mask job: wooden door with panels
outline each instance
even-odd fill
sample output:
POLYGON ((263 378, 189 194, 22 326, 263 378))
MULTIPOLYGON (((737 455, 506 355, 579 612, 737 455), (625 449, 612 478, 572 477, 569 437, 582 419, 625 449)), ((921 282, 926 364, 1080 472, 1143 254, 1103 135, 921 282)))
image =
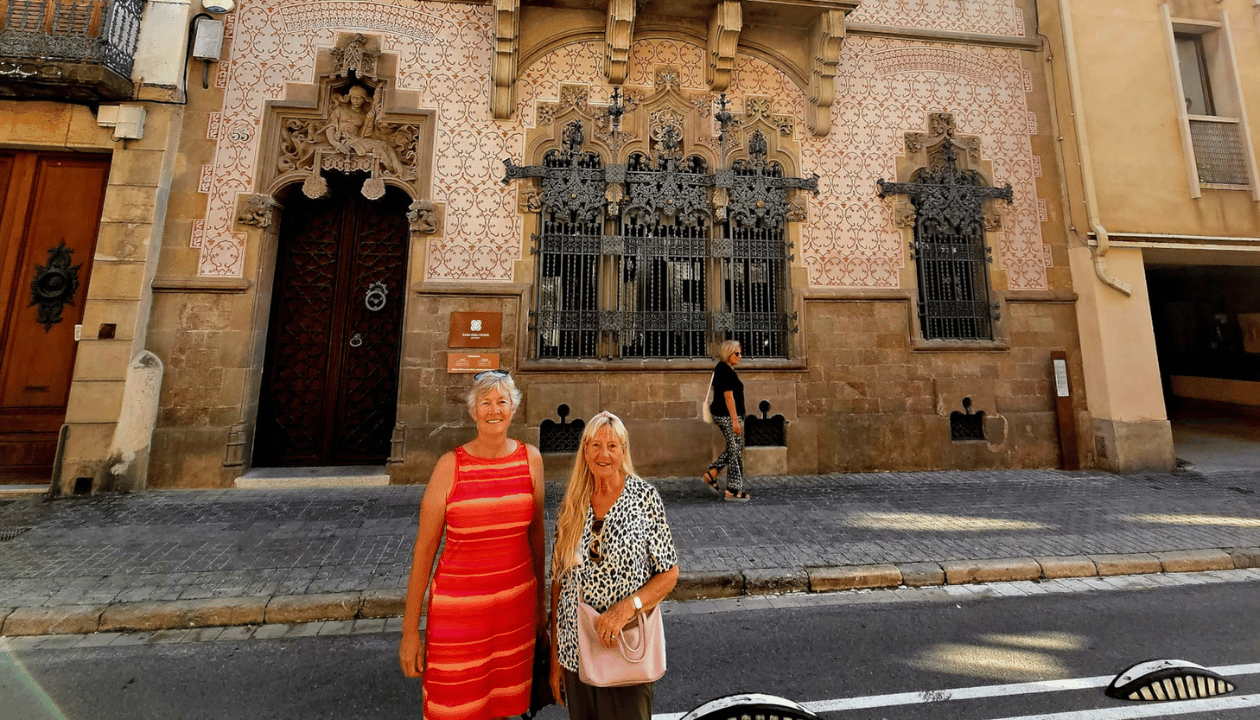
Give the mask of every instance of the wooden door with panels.
POLYGON ((0 150, 0 423, 0 483, 49 483, 60 428, 64 421, 77 348, 75 329, 82 319, 109 170, 110 157, 86 154, 0 150))
POLYGON ((407 211, 410 198, 396 187, 389 187, 383 198, 368 200, 359 193, 362 178, 328 171, 329 195, 314 200, 295 190, 283 200, 279 245, 253 459, 254 466, 308 466, 383 465, 388 459, 396 415, 402 325, 409 237, 407 211))

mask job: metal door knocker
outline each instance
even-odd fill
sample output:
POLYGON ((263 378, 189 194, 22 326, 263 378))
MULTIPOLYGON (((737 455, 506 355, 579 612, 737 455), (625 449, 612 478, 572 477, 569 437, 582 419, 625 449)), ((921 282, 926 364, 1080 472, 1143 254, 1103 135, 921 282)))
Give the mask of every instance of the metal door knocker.
POLYGON ((374 312, 379 311, 385 307, 387 299, 387 288, 384 283, 378 281, 369 285, 365 298, 365 304, 368 310, 374 312))
POLYGON ((43 325, 48 333, 52 325, 62 322, 62 313, 64 305, 74 305, 73 299, 80 285, 79 272, 81 265, 71 265, 71 257, 74 250, 66 246, 64 238, 58 246, 48 249, 48 265, 37 265, 35 276, 31 283, 31 301, 28 306, 38 306, 37 322, 43 325))
POLYGON ((363 343, 362 337, 359 333, 355 333, 349 340, 349 344, 352 348, 356 348, 360 347, 363 343))

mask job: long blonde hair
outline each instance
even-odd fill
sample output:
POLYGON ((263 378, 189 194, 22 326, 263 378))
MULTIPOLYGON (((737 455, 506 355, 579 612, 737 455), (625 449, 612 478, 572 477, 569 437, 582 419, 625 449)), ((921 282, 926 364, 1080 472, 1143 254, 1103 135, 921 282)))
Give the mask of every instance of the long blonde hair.
POLYGON ((557 523, 557 536, 552 558, 552 579, 558 580, 583 562, 576 553, 585 524, 585 517, 594 489, 594 478, 585 459, 585 451, 588 443, 602 429, 607 428, 622 446, 623 456, 620 471, 627 476, 636 475, 632 462, 628 434, 623 422, 616 416, 606 411, 596 414, 585 427, 565 494, 560 505, 557 523))

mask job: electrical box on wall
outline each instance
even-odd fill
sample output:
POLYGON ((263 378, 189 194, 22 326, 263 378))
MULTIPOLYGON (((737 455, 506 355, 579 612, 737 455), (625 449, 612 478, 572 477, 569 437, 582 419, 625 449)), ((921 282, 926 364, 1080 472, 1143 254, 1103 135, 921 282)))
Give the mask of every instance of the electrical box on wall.
POLYGON ((224 32, 224 22, 220 20, 207 19, 203 17, 198 19, 195 26, 195 36, 192 54, 194 58, 207 61, 218 61, 221 55, 224 32))
POLYGON ((99 107, 97 114, 97 123, 103 127, 114 127, 113 140, 138 139, 143 138, 146 109, 140 105, 123 104, 121 105, 103 105, 99 107))

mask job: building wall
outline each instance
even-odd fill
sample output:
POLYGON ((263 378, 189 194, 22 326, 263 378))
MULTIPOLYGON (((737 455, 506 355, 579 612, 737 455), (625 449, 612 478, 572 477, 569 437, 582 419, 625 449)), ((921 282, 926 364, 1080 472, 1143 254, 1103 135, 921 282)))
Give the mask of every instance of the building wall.
MULTIPOLYGON (((785 472, 1049 466, 1060 464, 1048 354, 1063 349, 1070 356, 1077 426, 1090 427, 1080 360, 1048 87, 1028 4, 1011 0, 978 0, 965 4, 884 0, 864 3, 852 16, 841 59, 829 135, 815 138, 807 129, 808 97, 775 54, 747 46, 736 56, 729 95, 738 111, 750 96, 770 97, 774 112, 790 118, 801 174, 818 173, 821 193, 809 199, 805 221, 793 227, 799 331, 792 360, 741 365, 751 411, 764 398, 790 421, 785 472), (924 133, 931 113, 952 113, 959 135, 979 138, 979 164, 993 184, 1014 186, 1014 204, 1001 207, 1001 227, 987 234, 993 250, 992 291, 1002 313, 995 342, 969 345, 916 340, 914 267, 908 252, 909 231, 895 224, 896 200, 878 198, 876 179, 907 180, 906 133, 924 133), (949 417, 965 396, 987 416, 988 442, 950 442, 949 417)), ((471 432, 461 398, 469 380, 446 372, 450 312, 499 311, 504 318, 499 358, 526 391, 517 431, 529 442, 562 401, 580 418, 606 408, 627 419, 644 473, 690 475, 703 468, 719 438, 698 416, 712 361, 548 364, 530 359, 528 317, 533 301, 529 236, 534 220, 519 210, 519 185, 501 183, 504 158, 527 164, 526 145, 537 133, 537 104, 558 101, 561 84, 587 86, 591 104, 605 103, 612 88, 602 75, 603 45, 578 30, 604 31, 581 12, 565 15, 577 39, 542 48, 519 72, 514 117, 492 119, 487 85, 494 54, 491 6, 440 2, 351 3, 244 0, 228 20, 227 48, 209 89, 191 87, 171 189, 149 344, 166 366, 151 469, 151 486, 225 486, 248 468, 274 271, 276 229, 237 222, 240 197, 258 192, 266 143, 260 139, 268 102, 292 98, 316 79, 315 55, 350 30, 380 37, 382 53, 395 57, 397 100, 436 118, 429 193, 443 219, 438 232, 412 239, 398 417, 405 426, 402 455, 389 468, 395 482, 424 482, 436 458, 471 432)), ((676 66, 685 93, 706 94, 704 41, 686 28, 646 22, 631 48, 627 88, 650 88, 657 66, 676 66)), ((551 461, 549 475, 569 459, 551 461)))
POLYGON ((1163 391, 1172 386, 1162 377, 1152 318, 1145 274, 1149 267, 1233 265, 1255 269, 1260 264, 1255 242, 1260 236, 1260 205, 1253 150, 1260 142, 1255 123, 1260 104, 1260 37, 1255 32, 1257 10, 1249 0, 1147 2, 1135 0, 1107 3, 1044 0, 1038 4, 1043 30, 1055 55, 1051 66, 1054 101, 1064 135, 1065 201, 1082 340, 1084 369, 1100 466, 1121 471, 1171 467, 1175 458, 1163 391), (1196 156, 1189 152, 1184 102, 1177 92, 1178 66, 1171 43, 1174 30, 1204 32, 1218 115, 1242 119, 1244 161, 1249 165, 1250 185, 1227 187, 1192 182, 1196 156))
POLYGON ((119 450, 119 427, 148 424, 146 407, 137 404, 138 392, 129 400, 125 390, 132 365, 145 354, 148 322, 148 283, 154 271, 175 137, 181 115, 179 107, 156 105, 148 106, 143 138, 120 143, 113 141, 111 128, 99 126, 96 115, 88 106, 52 101, 0 101, 0 117, 7 118, 0 131, 0 144, 8 147, 111 154, 111 166, 83 317, 83 337, 79 343, 65 422, 68 426, 59 449, 60 474, 52 482, 54 493, 67 492, 79 482, 93 489, 134 489, 145 486, 147 441, 136 448, 119 450), (103 337, 98 328, 114 325, 114 337, 103 337))

